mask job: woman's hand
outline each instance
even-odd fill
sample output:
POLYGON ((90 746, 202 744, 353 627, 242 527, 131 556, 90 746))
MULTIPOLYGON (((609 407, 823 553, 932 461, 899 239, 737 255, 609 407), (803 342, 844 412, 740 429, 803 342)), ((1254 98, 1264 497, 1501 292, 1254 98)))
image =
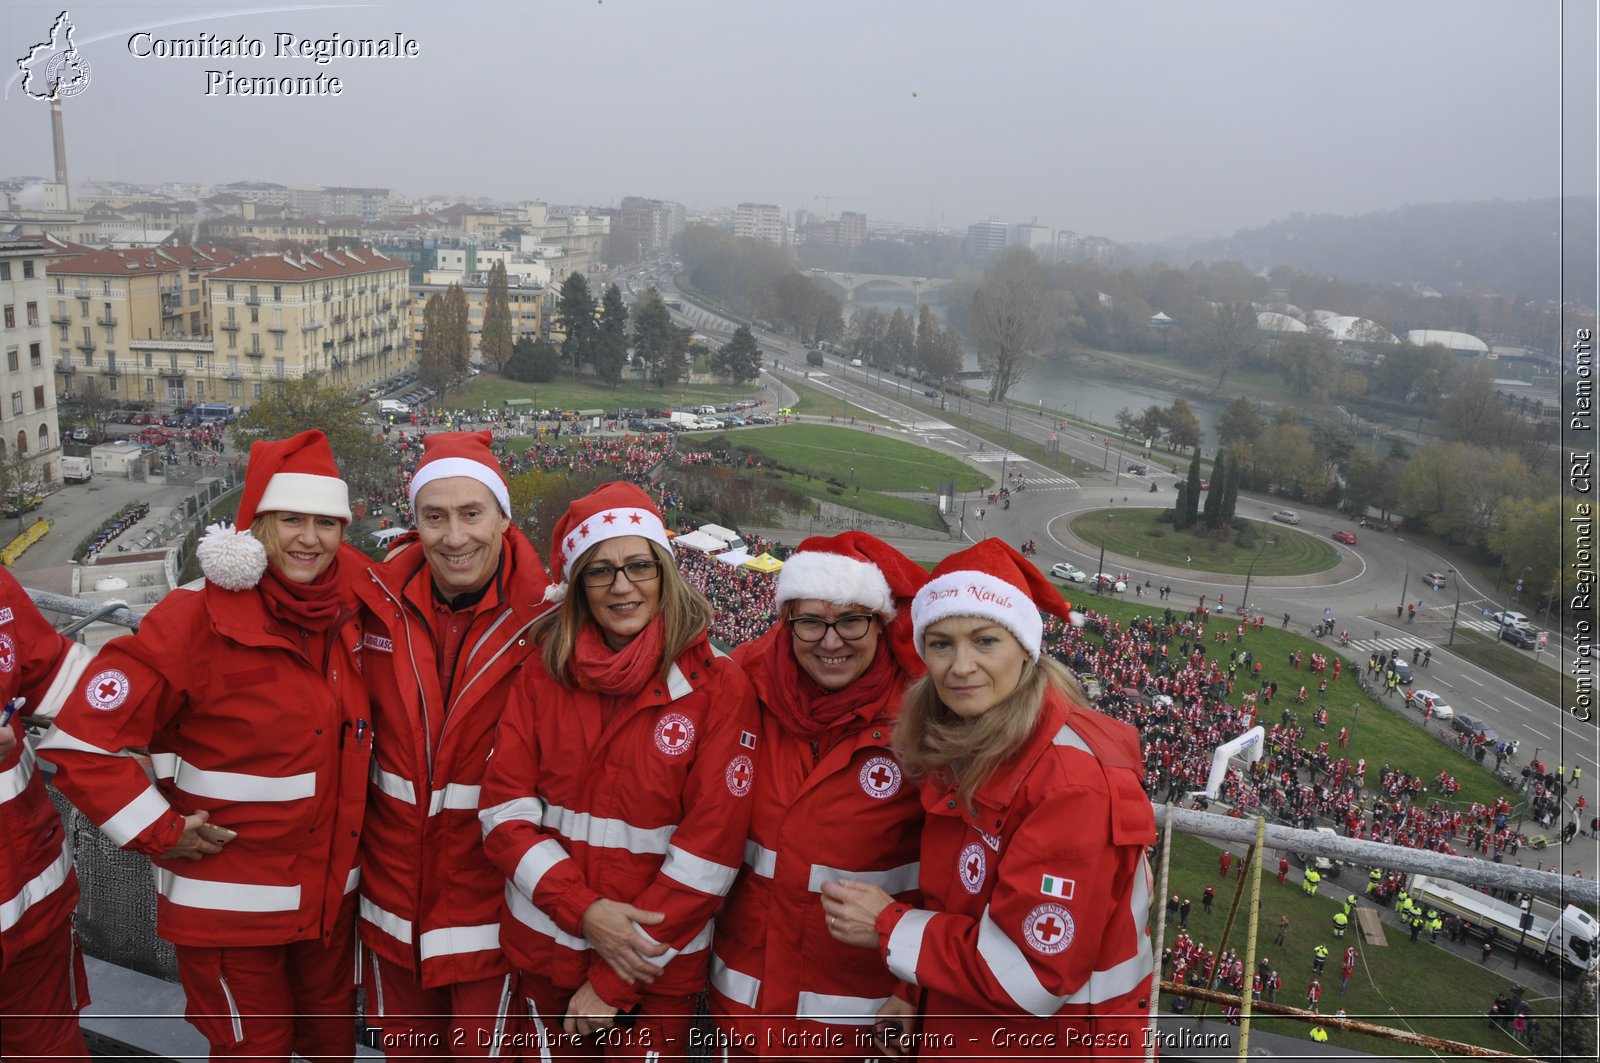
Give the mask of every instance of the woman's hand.
POLYGON ((909 1055, 910 1047, 904 1039, 911 1033, 915 1022, 916 1008, 896 995, 891 995, 877 1012, 875 1028, 877 1042, 885 1056, 902 1057, 909 1055))
POLYGON ((606 1003, 586 980, 569 1001, 562 1028, 568 1035, 587 1036, 595 1032, 612 1027, 620 1009, 606 1003))
POLYGON ((881 911, 893 902, 893 898, 879 887, 850 880, 841 880, 822 885, 822 903, 828 918, 828 926, 831 936, 842 943, 864 948, 877 949, 879 944, 876 920, 881 911))
POLYGON ((200 860, 202 856, 222 852, 223 845, 206 839, 200 832, 200 828, 208 821, 209 815, 205 810, 183 817, 184 828, 179 840, 174 846, 161 854, 164 859, 177 859, 200 860))
POLYGON ((629 983, 652 982, 660 975, 660 968, 648 961, 667 952, 667 946, 644 939, 634 928, 635 923, 644 926, 659 924, 664 918, 664 914, 635 908, 629 905, 603 898, 589 906, 584 913, 582 923, 584 937, 618 974, 629 983))

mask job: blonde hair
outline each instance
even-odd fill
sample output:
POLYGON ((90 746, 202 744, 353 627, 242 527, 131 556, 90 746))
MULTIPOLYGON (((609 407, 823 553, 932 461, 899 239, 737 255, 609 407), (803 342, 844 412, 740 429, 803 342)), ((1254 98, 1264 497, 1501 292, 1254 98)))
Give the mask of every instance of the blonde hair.
MULTIPOLYGON (((705 598, 683 579, 670 553, 657 543, 647 540, 653 556, 660 564, 661 591, 657 610, 663 621, 663 644, 660 674, 663 679, 678 656, 706 632, 712 618, 712 608, 705 598)), ((578 635, 585 623, 593 619, 582 584, 580 574, 591 554, 600 547, 598 543, 578 558, 572 566, 568 590, 562 605, 537 621, 530 634, 540 648, 547 672, 565 686, 576 686, 569 668, 578 635)))
POLYGON ((956 782, 958 798, 965 810, 972 813, 974 792, 1024 746, 1036 727, 1048 686, 1078 704, 1086 704, 1082 689, 1071 672, 1047 654, 1025 664, 1016 688, 997 704, 973 720, 962 719, 942 703, 930 674, 924 674, 907 690, 893 738, 893 748, 902 766, 912 777, 946 777, 956 782))
MULTIPOLYGON (((279 510, 256 514, 248 528, 249 534, 262 544, 268 563, 281 574, 285 568, 285 556, 278 535, 272 526, 273 518, 279 510)), ((341 520, 341 532, 340 539, 342 543, 347 524, 341 520)), ((314 520, 322 515, 304 514, 314 520)))

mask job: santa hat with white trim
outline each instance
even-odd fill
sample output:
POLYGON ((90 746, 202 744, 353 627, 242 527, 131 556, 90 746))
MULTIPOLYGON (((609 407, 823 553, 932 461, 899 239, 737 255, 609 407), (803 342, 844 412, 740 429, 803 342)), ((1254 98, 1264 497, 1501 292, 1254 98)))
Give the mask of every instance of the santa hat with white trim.
POLYGON ((208 581, 229 590, 244 590, 256 585, 267 567, 265 548, 248 530, 258 513, 290 512, 333 517, 347 524, 352 520, 347 488, 338 471, 328 439, 320 430, 309 430, 284 440, 255 442, 251 448, 243 491, 234 525, 212 524, 196 548, 202 571, 208 581))
POLYGON ((663 547, 670 556, 673 550, 661 513, 644 491, 632 483, 613 481, 601 485, 586 495, 572 502, 555 525, 550 556, 552 572, 559 576, 559 582, 551 584, 545 591, 544 600, 562 602, 567 594, 573 565, 592 547, 609 539, 625 536, 640 536, 663 547))
POLYGON ((774 595, 777 607, 790 600, 813 599, 840 606, 861 605, 884 617, 892 649, 903 668, 920 673, 921 663, 913 648, 909 606, 918 589, 928 581, 928 573, 895 548, 868 533, 852 530, 833 536, 814 536, 803 541, 777 574, 774 595))
POLYGON ((510 516, 509 486, 498 460, 491 450, 493 435, 488 431, 439 433, 424 436, 423 453, 409 485, 409 503, 414 514, 419 491, 430 482, 453 477, 465 477, 482 483, 491 491, 503 515, 510 516))
POLYGON ((919 654, 923 653, 926 628, 948 617, 970 617, 988 619, 1012 633, 1035 661, 1041 655, 1044 611, 1081 627, 1083 619, 1029 560, 1000 539, 989 538, 946 558, 934 569, 931 580, 918 591, 911 605, 915 645, 919 654))

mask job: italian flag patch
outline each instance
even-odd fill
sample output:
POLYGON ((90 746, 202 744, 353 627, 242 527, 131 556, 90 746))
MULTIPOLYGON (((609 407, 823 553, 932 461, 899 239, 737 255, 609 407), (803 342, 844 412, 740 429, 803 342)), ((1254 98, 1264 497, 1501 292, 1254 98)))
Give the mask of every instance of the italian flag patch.
POLYGON ((1073 899, 1075 887, 1075 880, 1066 878, 1044 875, 1042 880, 1041 891, 1043 895, 1066 900, 1073 899))

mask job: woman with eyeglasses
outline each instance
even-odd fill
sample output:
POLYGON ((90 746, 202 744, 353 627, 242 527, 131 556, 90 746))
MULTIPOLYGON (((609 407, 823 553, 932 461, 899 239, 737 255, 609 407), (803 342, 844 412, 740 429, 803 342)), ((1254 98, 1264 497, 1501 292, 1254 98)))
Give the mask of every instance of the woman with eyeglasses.
POLYGON ((922 669, 911 643, 909 603, 928 574, 889 545, 857 531, 835 536, 806 539, 778 573, 774 594, 780 617, 763 637, 740 646, 733 655, 755 686, 761 710, 756 782, 745 864, 718 924, 712 962, 711 1003, 722 1045, 730 1054, 775 1058, 861 1058, 879 1055, 871 1034, 875 1024, 911 1011, 910 997, 895 996, 898 981, 876 954, 831 939, 818 892, 822 883, 842 878, 873 882, 900 899, 915 901, 922 805, 889 745, 903 690, 922 669))
POLYGON ((1043 651, 1043 611, 1067 620, 1070 606, 1028 560, 998 539, 988 539, 942 561, 911 605, 915 640, 928 672, 908 693, 893 741, 909 775, 918 780, 926 821, 921 843, 920 903, 906 903, 865 878, 822 885, 834 938, 880 955, 894 974, 919 988, 921 1023, 918 1057, 1145 1058, 1153 958, 1148 922, 1151 893, 1146 847, 1156 839, 1153 812, 1142 786, 1143 764, 1136 730, 1091 710, 1071 674, 1043 651))
POLYGON ((479 800, 486 853, 507 877, 500 943, 516 969, 530 1024, 524 1055, 686 1058, 695 996, 707 979, 713 916, 734 881, 744 851, 757 749, 754 695, 742 672, 706 641, 711 607, 680 577, 660 512, 637 486, 613 481, 571 504, 556 526, 550 558, 561 581, 546 596, 561 603, 530 630, 540 652, 528 657, 502 718, 479 800))

